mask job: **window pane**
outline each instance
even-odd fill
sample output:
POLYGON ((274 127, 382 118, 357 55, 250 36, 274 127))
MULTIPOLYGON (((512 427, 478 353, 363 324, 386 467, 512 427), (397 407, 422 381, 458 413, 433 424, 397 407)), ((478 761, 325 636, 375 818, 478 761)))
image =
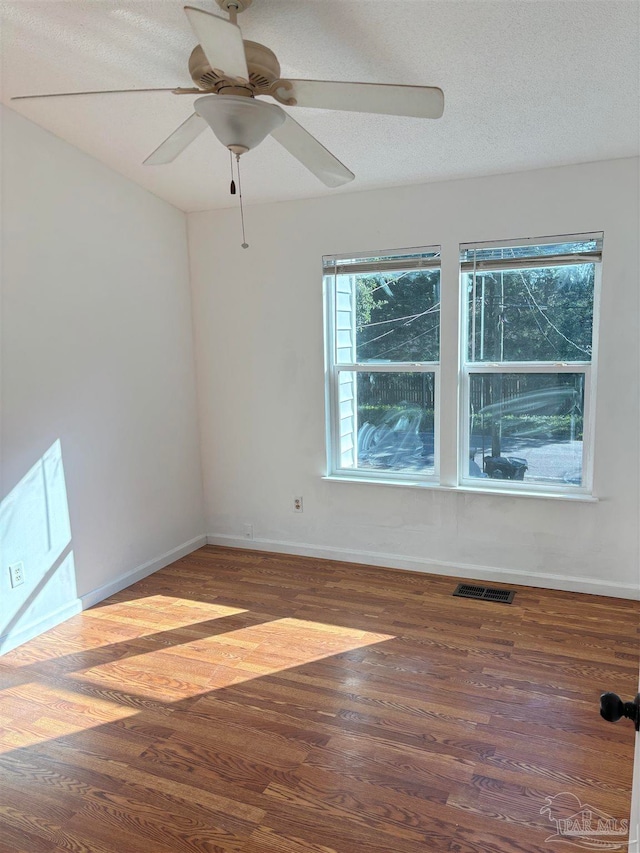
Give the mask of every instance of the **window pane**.
POLYGON ((434 473, 434 407, 435 373, 381 373, 341 371, 338 379, 339 413, 340 468, 347 469, 371 470, 429 475, 434 473))
POLYGON ((468 358, 471 362, 564 361, 591 361, 595 264, 581 264, 511 270, 483 271, 463 274, 468 300, 468 358))
POLYGON ((366 273, 355 276, 355 294, 356 362, 406 362, 439 361, 440 297, 440 270, 400 271, 377 273, 366 273))
POLYGON ((584 399, 584 373, 537 374, 521 373, 483 374, 472 373, 470 377, 470 443, 468 449, 468 477, 522 481, 537 484, 581 486, 583 482, 582 460, 584 399))

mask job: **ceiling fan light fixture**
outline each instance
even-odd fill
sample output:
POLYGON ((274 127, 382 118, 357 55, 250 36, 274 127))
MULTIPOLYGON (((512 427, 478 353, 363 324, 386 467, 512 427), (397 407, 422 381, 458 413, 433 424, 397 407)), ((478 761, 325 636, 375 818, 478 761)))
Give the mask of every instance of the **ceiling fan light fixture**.
POLYGON ((283 124, 286 114, 280 107, 247 97, 226 95, 209 95, 195 100, 194 110, 205 120, 221 143, 230 150, 237 154, 245 153, 258 145, 274 130, 283 124))

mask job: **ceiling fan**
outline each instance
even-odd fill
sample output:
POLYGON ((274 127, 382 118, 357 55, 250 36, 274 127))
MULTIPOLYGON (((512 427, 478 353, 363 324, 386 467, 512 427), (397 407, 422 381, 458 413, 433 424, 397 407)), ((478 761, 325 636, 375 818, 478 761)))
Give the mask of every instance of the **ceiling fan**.
POLYGON ((228 13, 229 20, 187 5, 184 10, 198 42, 189 59, 189 72, 197 88, 111 90, 18 96, 11 100, 117 93, 165 91, 178 95, 201 95, 194 103, 194 111, 143 163, 151 165, 169 164, 195 140, 208 124, 217 137, 237 158, 259 144, 269 134, 328 187, 337 187, 354 179, 355 175, 278 105, 259 100, 257 96, 269 96, 282 105, 437 119, 443 114, 444 97, 441 89, 432 87, 287 79, 280 78, 280 66, 276 55, 265 45, 243 39, 237 23, 237 14, 247 9, 253 0, 215 0, 221 9, 228 13))

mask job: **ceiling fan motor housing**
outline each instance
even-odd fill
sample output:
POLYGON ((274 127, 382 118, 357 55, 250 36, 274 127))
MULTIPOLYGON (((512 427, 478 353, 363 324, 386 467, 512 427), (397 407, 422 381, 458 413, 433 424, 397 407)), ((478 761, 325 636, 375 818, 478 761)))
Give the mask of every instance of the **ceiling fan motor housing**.
MULTIPOLYGON (((249 74, 250 89, 245 87, 247 96, 266 93, 274 82, 280 78, 280 66, 276 55, 267 47, 256 42, 245 40, 243 41, 249 74)), ((206 91, 218 92, 231 86, 237 90, 241 89, 235 80, 227 78, 221 71, 212 68, 205 55, 202 47, 198 44, 191 54, 189 61, 189 72, 196 85, 206 91)), ((244 94, 240 91, 234 91, 234 94, 244 94)))

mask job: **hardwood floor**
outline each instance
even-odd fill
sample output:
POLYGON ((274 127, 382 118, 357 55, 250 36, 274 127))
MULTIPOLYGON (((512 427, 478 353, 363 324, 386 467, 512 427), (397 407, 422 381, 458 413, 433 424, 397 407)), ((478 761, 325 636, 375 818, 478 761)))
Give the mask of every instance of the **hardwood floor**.
POLYGON ((599 693, 611 689, 627 700, 638 690, 639 604, 629 601, 519 587, 513 605, 452 598, 454 579, 297 557, 205 547, 1 658, 0 850, 24 853, 389 853, 538 853, 570 849, 560 840, 546 842, 557 828, 551 817, 569 817, 572 797, 544 802, 564 792, 617 820, 628 819, 634 738, 631 723, 608 724, 599 717, 599 693))

